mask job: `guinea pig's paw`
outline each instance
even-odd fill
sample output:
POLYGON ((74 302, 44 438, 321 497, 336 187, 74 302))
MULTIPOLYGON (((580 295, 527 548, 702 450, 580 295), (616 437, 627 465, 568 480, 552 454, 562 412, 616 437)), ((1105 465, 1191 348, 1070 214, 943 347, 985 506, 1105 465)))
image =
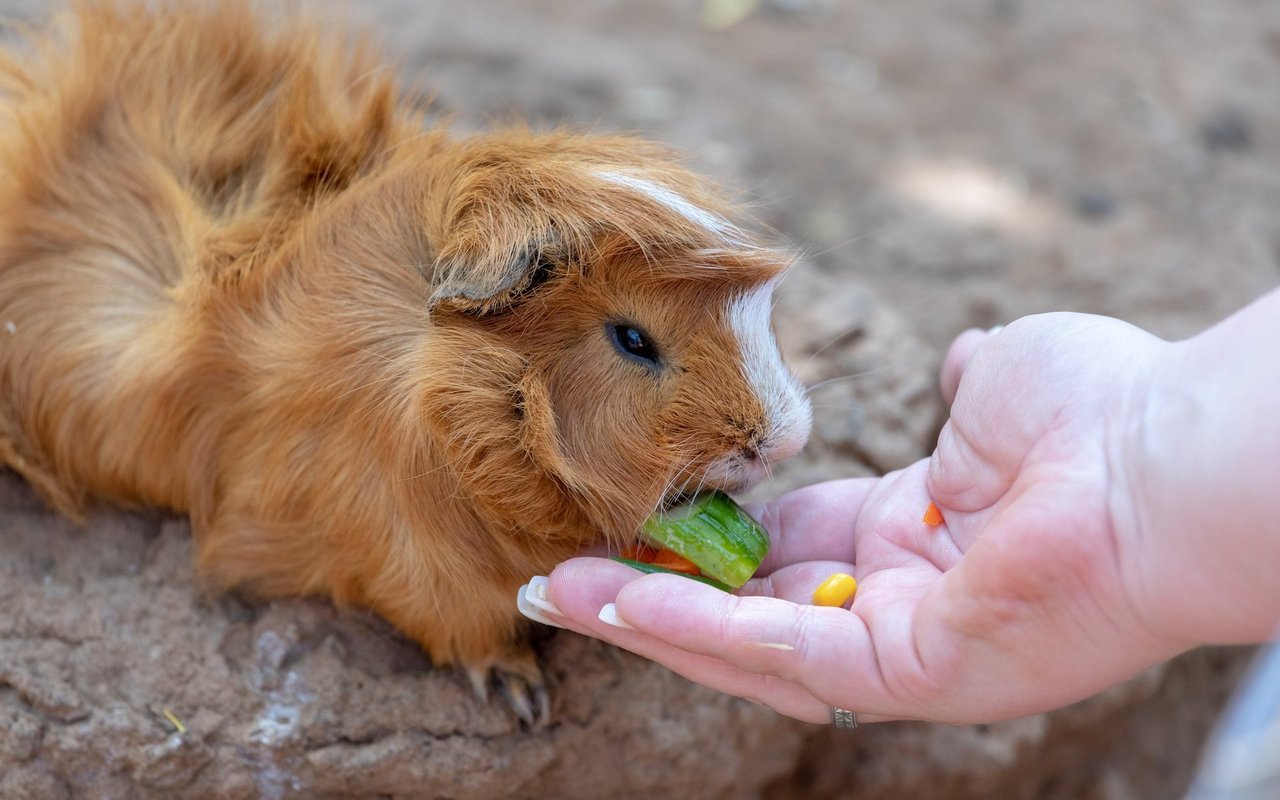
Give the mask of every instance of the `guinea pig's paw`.
POLYGON ((491 686, 523 724, 533 729, 542 728, 550 719, 550 699, 548 681, 531 647, 511 647, 492 661, 483 665, 472 664, 466 665, 465 670, 473 689, 482 701, 488 701, 491 686))

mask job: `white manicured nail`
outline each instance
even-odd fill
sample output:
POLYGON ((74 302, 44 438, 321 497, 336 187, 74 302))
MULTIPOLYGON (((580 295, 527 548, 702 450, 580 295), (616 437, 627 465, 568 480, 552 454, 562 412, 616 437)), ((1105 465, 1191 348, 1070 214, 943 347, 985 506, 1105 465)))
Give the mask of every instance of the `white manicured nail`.
POLYGON ((527 595, 528 585, 522 585, 517 596, 517 600, 518 610, 526 617, 536 622, 553 627, 560 628, 564 627, 548 617, 537 607, 531 603, 527 595))
POLYGON ((617 614, 615 603, 610 603, 603 606, 598 615, 598 619, 612 626, 622 629, 631 630, 635 630, 635 628, 624 620, 617 614))
POLYGON ((992 327, 987 330, 987 334, 990 336, 999 333, 1005 326, 1001 324, 992 327))
POLYGON ((549 599, 548 588, 548 578, 544 576, 535 576, 530 579, 526 596, 531 603, 546 612, 563 616, 563 612, 549 599))

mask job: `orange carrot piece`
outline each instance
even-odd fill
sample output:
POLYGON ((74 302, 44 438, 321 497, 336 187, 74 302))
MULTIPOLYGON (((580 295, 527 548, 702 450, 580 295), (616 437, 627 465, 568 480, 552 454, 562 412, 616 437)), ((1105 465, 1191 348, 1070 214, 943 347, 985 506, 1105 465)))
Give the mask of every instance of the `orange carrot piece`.
POLYGON ((923 517, 923 522, 930 527, 935 527, 945 522, 940 511, 934 503, 930 501, 923 517))
POLYGON ((700 568, 692 562, 671 550, 662 549, 658 551, 656 556, 652 562, 655 566, 659 566, 674 571, 694 576, 701 575, 700 568))
POLYGON ((655 548, 645 544, 635 544, 622 548, 620 555, 624 558, 644 563, 653 563, 660 552, 655 548))
POLYGON ((656 566, 669 570, 693 576, 702 575, 698 566, 673 551, 663 548, 658 548, 645 544, 638 544, 624 547, 620 554, 622 558, 656 566))

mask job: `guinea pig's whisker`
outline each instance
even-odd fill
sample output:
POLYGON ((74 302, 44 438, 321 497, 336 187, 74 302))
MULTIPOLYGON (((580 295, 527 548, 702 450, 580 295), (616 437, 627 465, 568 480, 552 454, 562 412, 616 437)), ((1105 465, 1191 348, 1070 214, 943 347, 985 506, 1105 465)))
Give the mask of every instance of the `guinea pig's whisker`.
POLYGON ((705 469, 700 476, 697 486, 691 495, 695 497, 701 493, 706 485, 707 476, 705 469))
POLYGON ((651 514, 660 510, 666 505, 666 499, 670 496, 675 485, 676 478, 674 474, 672 477, 667 480, 652 509, 651 514))
POLYGON ((691 456, 677 469, 672 471, 670 478, 666 482, 663 489, 654 505, 650 510, 650 514, 656 513, 672 506, 678 500, 686 495, 685 491, 675 492, 676 483, 687 469, 692 466, 696 458, 691 456))
POLYGON ((890 369, 890 365, 879 368, 823 380, 809 386, 805 387, 806 393, 811 393, 816 389, 830 384, 863 378, 883 372, 890 369))
POLYGON ((890 224, 885 224, 876 228, 830 246, 820 251, 814 252, 802 252, 803 259, 810 260, 819 258, 868 238, 881 234, 893 226, 890 224))
POLYGON ((798 371, 803 371, 820 355, 833 345, 858 331, 864 327, 864 323, 860 322, 842 329, 833 335, 815 351, 809 355, 801 365, 798 371))
POLYGON ((688 466, 686 463, 686 467, 682 467, 679 471, 673 473, 671 477, 667 480, 650 513, 655 513, 665 508, 668 504, 668 498, 672 496, 679 474, 688 466))
POLYGON ((841 410, 848 411, 852 406, 848 403, 843 403, 839 404, 814 404, 810 407, 815 410, 841 410))

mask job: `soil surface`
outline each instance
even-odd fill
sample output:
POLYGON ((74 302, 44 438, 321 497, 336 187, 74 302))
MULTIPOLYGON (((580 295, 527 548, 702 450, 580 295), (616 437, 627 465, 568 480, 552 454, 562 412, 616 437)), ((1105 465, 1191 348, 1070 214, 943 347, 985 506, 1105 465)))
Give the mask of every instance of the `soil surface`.
MULTIPOLYGON (((742 195, 765 226, 803 253, 776 306, 779 336, 815 401, 815 439, 764 493, 823 479, 883 472, 926 455, 945 412, 935 393, 935 371, 948 342, 959 331, 1053 309, 1112 314, 1167 337, 1189 336, 1280 282, 1280 4, 1233 0, 1027 1, 846 3, 835 0, 467 0, 297 4, 373 32, 409 80, 464 132, 509 122, 642 133, 686 150, 695 165, 742 195)), ((183 520, 102 510, 81 530, 49 513, 18 479, 0 475, 0 797, 445 797, 1092 798, 1116 800, 1175 797, 1187 783, 1199 745, 1248 654, 1224 650, 1196 652, 1074 708, 1001 725, 958 728, 910 723, 867 726, 851 735, 793 723, 761 708, 701 689, 643 660, 567 633, 544 633, 539 649, 557 683, 550 729, 524 732, 500 706, 477 703, 460 676, 437 670, 382 622, 307 600, 256 605, 203 593, 192 570, 190 534, 183 520)), ((0 13, 37 21, 52 3, 0 0, 0 13)))

